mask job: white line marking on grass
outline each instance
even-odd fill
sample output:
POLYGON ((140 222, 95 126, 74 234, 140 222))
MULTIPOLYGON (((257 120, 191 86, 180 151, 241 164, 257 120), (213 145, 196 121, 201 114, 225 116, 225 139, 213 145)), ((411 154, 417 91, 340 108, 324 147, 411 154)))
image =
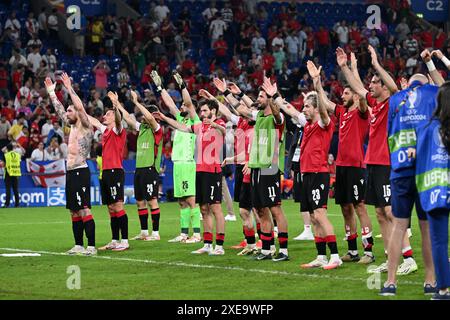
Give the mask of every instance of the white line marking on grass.
MULTIPOLYGON (((91 256, 85 258, 91 258, 115 261, 120 261, 138 263, 161 265, 176 267, 196 268, 205 269, 213 269, 255 273, 268 274, 280 276, 287 276, 311 278, 323 278, 340 281, 353 281, 366 283, 367 278, 358 278, 334 276, 323 274, 308 274, 274 270, 269 270, 250 268, 218 266, 212 265, 194 264, 182 262, 169 262, 141 259, 126 258, 106 256, 91 256)), ((24 252, 44 254, 59 256, 70 256, 65 253, 52 252, 46 251, 38 251, 26 249, 6 248, 0 248, 0 250, 16 252, 24 252)), ((424 284, 422 283, 405 280, 401 280, 400 284, 407 285, 421 286, 424 284)), ((369 273, 367 277, 372 276, 369 273)))

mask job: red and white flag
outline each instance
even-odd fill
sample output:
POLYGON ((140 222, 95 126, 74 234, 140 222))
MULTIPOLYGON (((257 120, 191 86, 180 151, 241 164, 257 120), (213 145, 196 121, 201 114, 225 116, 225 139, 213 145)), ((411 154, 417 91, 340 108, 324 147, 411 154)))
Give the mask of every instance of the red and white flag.
POLYGON ((65 187, 65 175, 66 171, 65 164, 65 160, 57 160, 44 165, 36 163, 32 161, 27 161, 27 170, 31 175, 34 182, 36 186, 49 187, 65 187))

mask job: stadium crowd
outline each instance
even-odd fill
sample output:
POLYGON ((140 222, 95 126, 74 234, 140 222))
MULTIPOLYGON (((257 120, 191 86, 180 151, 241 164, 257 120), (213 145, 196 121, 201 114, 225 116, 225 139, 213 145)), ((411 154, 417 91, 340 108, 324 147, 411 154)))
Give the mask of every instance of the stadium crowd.
MULTIPOLYGON (((175 68, 182 75, 194 97, 200 89, 205 89, 215 95, 217 91, 211 83, 213 77, 228 78, 251 96, 255 97, 265 75, 277 83, 281 93, 297 108, 301 109, 304 93, 312 89, 312 80, 307 72, 305 61, 311 60, 324 66, 321 77, 325 89, 333 100, 339 101, 343 91, 343 74, 334 68, 334 50, 338 45, 348 53, 355 52, 363 81, 367 85, 373 72, 367 45, 372 45, 378 52, 383 65, 394 75, 398 85, 402 79, 425 68, 418 54, 425 48, 440 49, 447 57, 450 52, 450 33, 444 33, 441 27, 431 28, 410 15, 407 1, 390 1, 390 5, 383 13, 381 29, 370 30, 360 21, 338 21, 331 27, 316 22, 308 24, 308 14, 300 11, 295 1, 284 3, 276 9, 250 1, 209 2, 208 7, 201 12, 202 21, 200 28, 186 5, 174 15, 163 0, 151 4, 139 19, 118 18, 112 15, 83 19, 85 25, 77 34, 76 56, 62 54, 66 50, 55 44, 58 29, 55 9, 50 12, 43 9, 36 18, 31 10, 20 10, 27 7, 17 7, 23 18, 18 19, 16 10, 10 10, 0 29, 0 42, 3 46, 0 68, 0 148, 13 141, 24 158, 51 160, 65 157, 68 130, 59 121, 43 88, 43 80, 48 75, 59 83, 56 92, 62 102, 69 96, 60 83, 61 69, 67 66, 63 61, 81 58, 91 60, 89 82, 74 74, 74 88, 87 106, 87 113, 101 119, 102 111, 110 105, 105 88, 116 89, 129 112, 134 113, 128 89, 137 89, 147 103, 162 104, 156 96, 150 78, 151 71, 156 70, 168 84, 168 91, 179 107, 182 95, 175 89, 170 70, 175 68)), ((136 150, 136 132, 129 131, 124 158, 134 159, 136 150)), ((165 154, 170 155, 172 131, 168 128, 164 135, 165 154)), ((140 1, 129 1, 130 5, 141 11, 140 1)), ((337 138, 330 151, 336 157, 337 138)), ((443 78, 447 79, 446 69, 439 65, 443 78)), ((101 136, 98 132, 93 138, 97 144, 101 136)), ((95 143, 91 155, 95 157, 95 143)))

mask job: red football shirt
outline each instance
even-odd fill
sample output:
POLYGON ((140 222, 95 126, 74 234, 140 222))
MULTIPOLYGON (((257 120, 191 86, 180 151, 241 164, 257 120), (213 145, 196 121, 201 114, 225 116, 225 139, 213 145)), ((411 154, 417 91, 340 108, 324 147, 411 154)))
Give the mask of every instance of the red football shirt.
POLYGON ((322 172, 329 173, 328 162, 328 154, 335 125, 331 119, 330 120, 329 124, 323 128, 319 125, 319 121, 313 123, 308 121, 304 128, 304 133, 300 149, 302 150, 300 158, 301 173, 313 173, 322 172))
POLYGON ((369 142, 365 158, 365 164, 382 165, 390 165, 390 157, 387 136, 387 127, 389 104, 389 99, 379 102, 374 98, 370 92, 366 96, 367 103, 372 109, 369 132, 369 142))
POLYGON ((339 122, 339 139, 338 152, 336 162, 337 166, 357 167, 361 168, 365 167, 364 162, 364 150, 363 148, 364 140, 367 135, 369 127, 369 114, 368 109, 365 113, 361 113, 357 108, 349 112, 344 106, 339 105, 334 109, 339 122))
MULTIPOLYGON (((248 120, 241 117, 237 117, 231 119, 234 125, 236 118, 239 119, 237 123, 237 127, 235 131, 234 148, 235 155, 238 156, 236 162, 238 164, 242 164, 249 161, 250 149, 251 142, 253 138, 254 127, 248 124, 248 120), (243 154, 244 156, 240 155, 243 154)), ((249 174, 243 176, 243 182, 250 183, 251 175, 249 174)))
POLYGON ((123 167, 122 163, 126 138, 127 135, 125 130, 122 128, 120 132, 116 132, 115 128, 111 129, 107 129, 106 127, 102 127, 102 133, 103 131, 102 140, 102 153, 103 161, 102 168, 103 170, 118 169, 122 169, 123 167))
MULTIPOLYGON (((197 136, 197 156, 196 163, 197 161, 196 171, 200 172, 221 173, 222 154, 224 142, 224 136, 216 129, 210 127, 212 126, 199 123, 198 124, 191 126, 192 130, 197 136)), ((225 128, 226 126, 224 121, 220 119, 217 119, 213 122, 225 128)))

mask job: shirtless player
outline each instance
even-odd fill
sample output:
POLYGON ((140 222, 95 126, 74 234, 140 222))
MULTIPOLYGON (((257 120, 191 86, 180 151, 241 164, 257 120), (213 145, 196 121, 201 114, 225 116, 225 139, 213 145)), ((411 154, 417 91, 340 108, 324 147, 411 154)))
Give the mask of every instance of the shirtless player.
POLYGON ((72 218, 72 226, 75 242, 75 246, 66 253, 71 254, 97 255, 97 251, 95 247, 95 223, 90 210, 91 206, 90 195, 90 172, 86 160, 89 155, 93 134, 93 130, 81 101, 71 86, 71 80, 65 72, 62 76, 62 80, 70 95, 73 105, 70 105, 65 112, 64 107, 55 94, 55 85, 48 76, 45 80, 45 85, 53 106, 63 122, 71 128, 69 137, 68 146, 66 184, 65 190, 67 203, 66 208, 70 210, 72 218), (88 240, 88 245, 85 250, 83 246, 83 231, 84 229, 88 240))

